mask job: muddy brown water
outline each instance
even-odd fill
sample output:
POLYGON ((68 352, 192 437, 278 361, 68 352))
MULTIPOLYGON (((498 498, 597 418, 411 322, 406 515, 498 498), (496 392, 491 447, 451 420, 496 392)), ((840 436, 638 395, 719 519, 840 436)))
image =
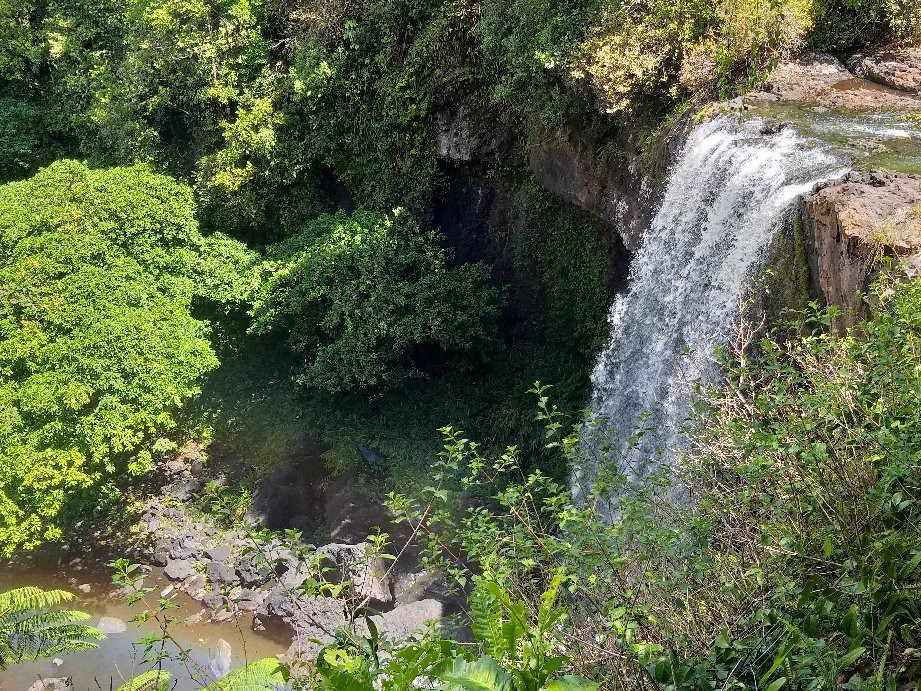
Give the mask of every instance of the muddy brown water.
MULTIPOLYGON (((65 565, 35 563, 25 566, 0 565, 0 592, 28 585, 68 590, 77 597, 67 607, 88 612, 92 618, 85 623, 97 625, 101 617, 113 617, 127 623, 125 632, 109 634, 96 650, 62 654, 54 658, 22 663, 0 672, 0 691, 25 691, 39 678, 71 677, 74 691, 95 691, 115 689, 126 680, 154 666, 144 660, 145 652, 140 640, 145 636, 160 633, 156 622, 136 623, 131 621, 139 612, 114 595, 110 569, 101 560, 97 563, 65 565), (79 585, 89 586, 89 592, 81 592, 79 585)), ((210 662, 218 653, 221 638, 231 646, 230 669, 238 668, 258 659, 282 654, 290 642, 290 632, 283 626, 266 623, 267 631, 252 631, 252 616, 247 614, 237 619, 223 622, 210 622, 206 612, 202 621, 187 625, 184 620, 202 611, 202 605, 176 590, 167 595, 177 607, 166 612, 176 623, 170 626, 170 632, 183 647, 187 648, 194 663, 186 664, 174 659, 162 661, 162 668, 173 674, 175 691, 192 691, 205 685, 196 679, 212 680, 210 662)), ((153 569, 147 577, 145 585, 156 589, 150 596, 155 601, 170 582, 159 569, 153 569)), ((175 652, 175 646, 168 646, 167 651, 175 652)))

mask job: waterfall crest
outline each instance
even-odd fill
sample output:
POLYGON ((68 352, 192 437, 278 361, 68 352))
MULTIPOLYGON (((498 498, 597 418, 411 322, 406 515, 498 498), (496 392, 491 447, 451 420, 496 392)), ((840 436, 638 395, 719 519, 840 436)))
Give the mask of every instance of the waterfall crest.
MULTIPOLYGON (((767 135, 764 121, 755 118, 740 122, 726 117, 719 117, 695 128, 670 174, 663 201, 632 263, 627 291, 616 298, 610 311, 611 336, 593 372, 592 416, 602 421, 606 458, 630 479, 643 478, 671 459, 684 442, 682 428, 690 411, 693 381, 710 382, 718 371, 714 356, 715 346, 728 340, 747 280, 761 267, 766 250, 797 198, 823 183, 848 172, 843 161, 787 128, 767 135)), ((587 494, 599 473, 598 446, 574 472, 573 492, 579 499, 587 494)))

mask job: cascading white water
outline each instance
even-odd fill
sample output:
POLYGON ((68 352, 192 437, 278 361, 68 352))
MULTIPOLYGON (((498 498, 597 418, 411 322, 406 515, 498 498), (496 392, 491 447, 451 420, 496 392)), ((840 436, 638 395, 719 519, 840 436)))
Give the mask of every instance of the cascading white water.
MULTIPOLYGON (((721 116, 694 129, 670 175, 663 201, 634 259, 626 292, 617 297, 610 312, 611 336, 594 369, 591 411, 603 424, 605 463, 615 463, 628 479, 644 477, 671 460, 683 442, 682 428, 690 410, 693 382, 710 380, 718 371, 714 357, 715 346, 728 340, 747 280, 759 268, 769 244, 796 199, 820 183, 847 173, 843 161, 787 128, 767 135, 764 121, 754 118, 742 122, 721 116)), ((583 466, 575 469, 573 493, 583 498, 597 479, 600 448, 596 441, 583 466)))

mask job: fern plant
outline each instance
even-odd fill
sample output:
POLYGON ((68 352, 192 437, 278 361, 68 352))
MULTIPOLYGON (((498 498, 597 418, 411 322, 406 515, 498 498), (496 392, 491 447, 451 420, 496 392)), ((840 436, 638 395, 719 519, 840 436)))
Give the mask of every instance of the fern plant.
POLYGON ((118 687, 117 691, 165 691, 170 688, 170 682, 172 675, 164 670, 152 669, 132 678, 122 685, 118 687))
MULTIPOLYGON (((277 691, 288 688, 288 669, 275 658, 264 658, 239 669, 232 671, 224 677, 205 686, 202 691, 277 691)), ((175 687, 171 684, 172 676, 164 670, 153 669, 135 677, 119 687, 117 691, 166 691, 175 687)))
POLYGON ((269 657, 254 662, 237 670, 233 670, 223 678, 208 685, 203 691, 274 691, 287 688, 288 676, 288 669, 275 658, 269 657))
POLYGON ((95 641, 106 637, 96 628, 80 623, 89 619, 90 615, 84 612, 59 608, 61 604, 71 601, 74 594, 60 590, 45 590, 35 587, 24 587, 0 593, 0 670, 20 662, 74 651, 94 649, 99 646, 95 641))
POLYGON ((495 581, 480 576, 477 581, 471 601, 471 628, 477 643, 472 650, 454 641, 436 638, 432 635, 398 646, 384 655, 379 654, 380 640, 372 620, 368 619, 369 637, 360 639, 353 635, 341 636, 339 641, 326 647, 316 662, 317 686, 324 691, 409 691, 420 688, 448 691, 595 691, 599 685, 574 675, 555 676, 572 661, 562 651, 558 630, 566 611, 556 604, 565 576, 564 572, 558 571, 542 595, 536 612, 529 612, 526 602, 515 600, 495 581))

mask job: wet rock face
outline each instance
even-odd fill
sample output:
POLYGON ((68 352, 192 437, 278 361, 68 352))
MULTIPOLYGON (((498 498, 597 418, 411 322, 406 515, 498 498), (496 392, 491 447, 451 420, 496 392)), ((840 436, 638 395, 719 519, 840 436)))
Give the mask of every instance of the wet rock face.
MULTIPOLYGON (((317 528, 317 522, 311 523, 311 518, 322 514, 322 505, 324 494, 322 487, 323 473, 315 462, 291 462, 281 465, 268 475, 253 497, 247 517, 275 530, 290 528, 301 530, 305 534, 317 528)), ((292 450, 292 457, 296 459, 301 458, 313 461, 317 455, 316 450, 308 448, 292 450)))
POLYGON ((916 94, 921 93, 921 47, 908 47, 900 49, 881 50, 868 54, 859 54, 852 57, 848 62, 848 67, 858 76, 900 91, 916 94))
POLYGON ((921 260, 921 176, 892 172, 853 172, 839 183, 828 186, 809 197, 805 203, 810 224, 810 236, 812 272, 818 288, 828 304, 838 305, 844 313, 838 326, 850 326, 860 321, 866 314, 862 296, 878 272, 880 255, 894 256, 906 263, 909 275, 921 260))
MULTIPOLYGON (((912 111, 921 107, 921 101, 912 94, 892 87, 893 80, 887 81, 881 78, 877 81, 861 78, 858 74, 872 75, 871 69, 864 69, 856 74, 850 71, 837 58, 824 54, 808 53, 798 59, 783 62, 772 73, 764 85, 764 91, 751 94, 752 98, 771 99, 801 102, 831 109, 846 109, 860 111, 877 111, 881 110, 912 111)), ((907 76, 897 83, 907 83, 911 78, 907 76)), ((903 74, 892 66, 893 74, 903 74)))
POLYGON ((530 168, 542 185, 551 192, 587 211, 613 228, 621 237, 627 249, 633 251, 637 249, 643 232, 648 225, 652 214, 652 195, 638 155, 624 153, 614 161, 607 161, 588 143, 573 133, 567 133, 546 140, 532 147, 530 155, 530 168))
POLYGON ((436 118, 435 141, 438 155, 444 159, 467 162, 475 160, 488 161, 498 159, 507 149, 507 139, 504 132, 497 128, 497 118, 471 103, 459 103, 452 107, 440 111, 436 118))
POLYGON ((382 604, 389 604, 393 602, 393 597, 390 574, 384 561, 379 557, 375 557, 371 554, 367 543, 362 542, 358 544, 346 544, 332 543, 319 548, 318 553, 323 556, 324 563, 330 565, 333 570, 323 575, 330 581, 336 583, 348 580, 351 584, 351 588, 357 597, 382 604))

